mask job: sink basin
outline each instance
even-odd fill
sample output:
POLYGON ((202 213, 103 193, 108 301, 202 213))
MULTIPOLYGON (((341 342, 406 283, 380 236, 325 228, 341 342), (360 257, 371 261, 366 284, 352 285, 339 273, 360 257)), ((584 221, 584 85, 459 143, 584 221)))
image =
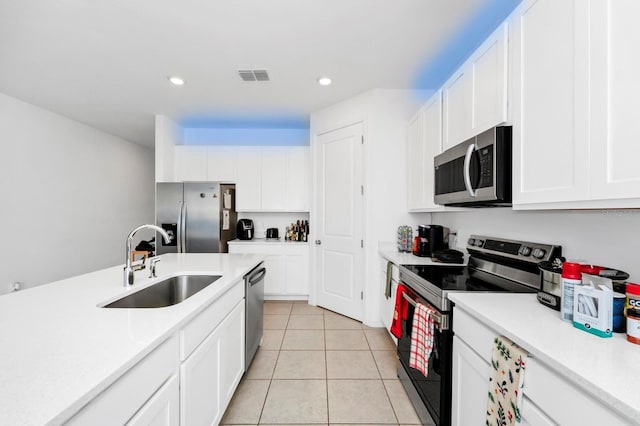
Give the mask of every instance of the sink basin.
POLYGON ((220 278, 220 275, 181 275, 166 279, 137 292, 133 293, 104 306, 104 308, 155 308, 171 306, 180 303, 208 286, 220 278))

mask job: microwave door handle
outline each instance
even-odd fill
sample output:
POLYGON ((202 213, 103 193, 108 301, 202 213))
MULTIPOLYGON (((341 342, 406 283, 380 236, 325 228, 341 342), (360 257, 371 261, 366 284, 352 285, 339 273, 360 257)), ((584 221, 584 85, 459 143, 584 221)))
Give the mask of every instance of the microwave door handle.
POLYGON ((476 197, 476 190, 472 186, 470 174, 471 158, 474 152, 477 148, 476 144, 472 144, 468 146, 465 156, 464 163, 464 180, 465 186, 471 197, 476 197))

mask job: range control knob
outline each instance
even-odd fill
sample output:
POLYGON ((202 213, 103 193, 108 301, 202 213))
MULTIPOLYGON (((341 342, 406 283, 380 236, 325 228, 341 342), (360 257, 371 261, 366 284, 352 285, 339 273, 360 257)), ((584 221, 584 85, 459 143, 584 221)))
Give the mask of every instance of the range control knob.
POLYGON ((535 249, 534 249, 532 254, 534 258, 538 259, 542 259, 545 256, 546 252, 544 249, 537 248, 535 249))
POLYGON ((523 256, 528 256, 530 255, 532 250, 531 247, 525 246, 521 246, 519 250, 519 254, 523 256))
POLYGON ((478 239, 475 241, 475 245, 478 247, 482 247, 484 244, 484 240, 478 239))
POLYGON ((474 246, 476 241, 474 238, 469 238, 467 244, 470 246, 474 246))

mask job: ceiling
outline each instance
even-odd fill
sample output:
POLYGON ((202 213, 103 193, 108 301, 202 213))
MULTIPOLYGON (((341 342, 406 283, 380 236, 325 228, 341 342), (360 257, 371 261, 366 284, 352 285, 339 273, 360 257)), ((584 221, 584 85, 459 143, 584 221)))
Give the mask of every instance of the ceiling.
POLYGON ((136 143, 153 147, 155 114, 164 114, 176 120, 218 118, 307 120, 310 113, 372 88, 415 89, 433 89, 425 79, 421 84, 418 76, 443 54, 443 50, 490 0, 160 0, 0 0, 0 92, 39 106, 136 143), (268 69, 270 82, 243 82, 238 75, 238 69, 268 69), (174 75, 182 77, 187 83, 180 87, 171 86, 167 78, 174 75), (334 83, 326 88, 316 84, 320 75, 329 75, 334 83))

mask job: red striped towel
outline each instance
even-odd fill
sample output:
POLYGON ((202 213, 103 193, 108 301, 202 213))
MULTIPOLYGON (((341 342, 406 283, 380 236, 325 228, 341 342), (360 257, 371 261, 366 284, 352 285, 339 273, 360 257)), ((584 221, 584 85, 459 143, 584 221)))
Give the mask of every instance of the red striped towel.
POLYGON ((410 353, 409 366, 418 370, 427 378, 428 372, 428 365, 430 356, 433 348, 434 330, 434 320, 432 314, 437 313, 434 309, 425 305, 418 303, 415 309, 412 328, 410 353))

